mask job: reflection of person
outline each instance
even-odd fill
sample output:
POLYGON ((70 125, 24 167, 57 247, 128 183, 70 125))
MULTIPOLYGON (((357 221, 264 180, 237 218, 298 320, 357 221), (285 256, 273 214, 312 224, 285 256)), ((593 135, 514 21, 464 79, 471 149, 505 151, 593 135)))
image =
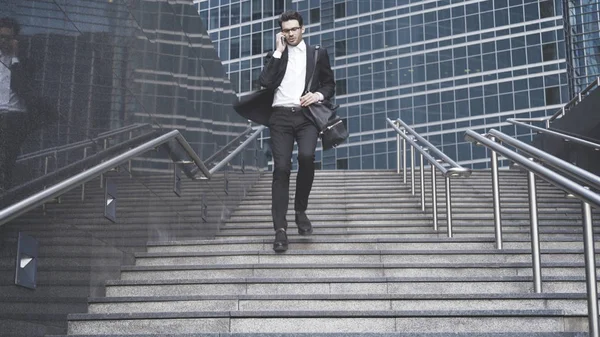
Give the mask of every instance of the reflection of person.
POLYGON ((319 55, 316 69, 314 63, 315 47, 308 46, 303 39, 303 19, 298 12, 289 11, 283 13, 279 20, 281 32, 276 35, 276 50, 267 54, 264 68, 260 76, 261 85, 273 91, 272 110, 269 122, 274 167, 272 189, 272 216, 276 233, 273 249, 279 253, 288 249, 286 214, 288 210, 289 196, 289 180, 294 140, 298 145, 298 171, 294 206, 299 235, 308 235, 312 233, 312 225, 305 213, 314 177, 314 157, 319 131, 309 116, 308 106, 318 101, 331 98, 335 89, 335 82, 326 49, 318 49, 319 55), (314 79, 310 88, 306 88, 313 70, 315 69, 314 79))
POLYGON ((28 134, 54 117, 56 113, 55 109, 47 100, 43 99, 34 85, 34 73, 29 63, 18 54, 18 44, 17 37, 20 31, 20 26, 17 21, 11 18, 0 18, 0 194, 12 185, 12 172, 21 146, 28 134))
POLYGON ((19 66, 18 51, 18 43, 16 39, 20 29, 18 23, 12 19, 3 17, 0 21, 0 138, 0 192, 10 186, 13 167, 17 157, 21 144, 24 139, 24 130, 23 115, 25 111, 24 105, 17 93, 17 87, 21 85, 15 75, 18 71, 19 66))

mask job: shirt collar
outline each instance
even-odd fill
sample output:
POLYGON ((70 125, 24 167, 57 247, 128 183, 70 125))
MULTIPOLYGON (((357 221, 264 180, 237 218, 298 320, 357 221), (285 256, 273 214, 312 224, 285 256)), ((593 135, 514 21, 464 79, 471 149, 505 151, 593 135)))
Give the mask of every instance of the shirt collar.
POLYGON ((297 46, 289 46, 291 51, 296 52, 304 52, 306 49, 306 45, 303 39, 297 46))

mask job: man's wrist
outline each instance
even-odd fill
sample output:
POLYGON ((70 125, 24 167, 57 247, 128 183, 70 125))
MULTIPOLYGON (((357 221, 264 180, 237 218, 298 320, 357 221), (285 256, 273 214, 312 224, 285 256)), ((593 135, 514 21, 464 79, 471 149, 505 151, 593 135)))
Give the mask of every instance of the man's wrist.
POLYGON ((279 59, 282 57, 282 51, 276 50, 275 50, 273 54, 273 57, 279 59))

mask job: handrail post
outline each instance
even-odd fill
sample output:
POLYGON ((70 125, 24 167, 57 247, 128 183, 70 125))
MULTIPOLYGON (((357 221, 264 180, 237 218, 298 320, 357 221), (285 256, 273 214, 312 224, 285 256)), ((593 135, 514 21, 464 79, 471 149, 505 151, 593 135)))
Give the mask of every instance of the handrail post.
MULTIPOLYGON (((401 162, 400 158, 401 154, 401 138, 400 134, 397 133, 396 136, 397 154, 397 165, 396 163, 397 169, 397 174, 400 174, 401 166, 401 162)), ((395 121, 396 126, 399 127, 399 122, 397 121, 395 121)))
POLYGON ((415 194, 415 156, 415 147, 411 145, 411 192, 414 197, 415 194))
POLYGON ((47 175, 49 172, 49 158, 47 155, 44 160, 44 175, 47 175))
POLYGON ((424 170, 424 157, 422 153, 420 153, 420 187, 421 207, 421 211, 425 211, 425 197, 424 170))
MULTIPOLYGON (((99 178, 100 182, 100 188, 103 189, 104 187, 103 181, 104 179, 104 174, 102 173, 99 178)), ((103 141, 103 147, 105 151, 108 147, 108 138, 105 138, 103 141)))
MULTIPOLYGON (((44 175, 47 175, 49 171, 49 157, 47 154, 44 159, 44 175)), ((42 205, 42 209, 45 213, 46 209, 46 205, 44 202, 42 205)), ((44 188, 45 190, 47 186, 44 186, 44 188)))
MULTIPOLYGON (((130 178, 132 178, 132 160, 129 160, 128 163, 128 169, 130 178)), ((130 131, 129 134, 129 139, 130 141, 133 137, 133 131, 130 131)))
MULTIPOLYGON (((491 157, 492 177, 493 202, 494 220, 495 227, 496 247, 498 249, 503 249, 502 228, 501 222, 500 199, 499 187, 498 168, 498 162, 497 153, 490 149, 492 153, 491 157)), ((489 138, 493 141, 496 141, 494 136, 489 138)))
MULTIPOLYGON (((402 153, 403 171, 403 183, 406 184, 407 182, 407 142, 405 138, 403 136, 402 141, 402 153)), ((403 134, 406 136, 406 133, 404 129, 402 129, 403 134)))
POLYGON ((594 235, 592 223, 592 215, 590 203, 583 202, 582 208, 583 218, 583 225, 585 261, 588 310, 589 332, 589 337, 600 337, 598 315, 597 283, 596 278, 596 263, 594 241, 594 235))
MULTIPOLYGON (((541 267, 541 261, 539 235, 538 214, 537 200, 536 183, 536 178, 534 173, 528 170, 528 188, 530 212, 531 230, 531 239, 532 257, 533 271, 534 289, 535 293, 542 293, 541 267)), ((530 160, 534 160, 531 157, 530 160)))
MULTIPOLYGON (((85 191, 86 185, 85 187, 85 182, 81 184, 81 201, 85 201, 85 191)), ((84 146, 84 150, 83 157, 86 158, 87 158, 88 149, 87 145, 85 148, 84 146)))
POLYGON ((437 203, 437 197, 436 176, 436 169, 434 165, 432 163, 431 167, 432 191, 432 205, 433 219, 434 231, 438 232, 438 224, 437 203))
POLYGON ((260 132, 260 148, 263 149, 264 147, 264 130, 260 132))
POLYGON ((447 234, 449 238, 453 237, 452 221, 451 200, 451 186, 450 177, 446 175, 445 179, 446 195, 446 205, 447 227, 447 234))
POLYGON ((550 127, 550 119, 546 119, 545 121, 545 125, 546 129, 549 129, 550 127))

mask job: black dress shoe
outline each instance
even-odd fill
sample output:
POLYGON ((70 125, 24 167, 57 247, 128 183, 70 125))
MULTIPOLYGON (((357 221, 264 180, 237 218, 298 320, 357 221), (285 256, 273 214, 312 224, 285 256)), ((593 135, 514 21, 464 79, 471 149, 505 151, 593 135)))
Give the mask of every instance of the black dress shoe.
POLYGON ((287 251, 288 247, 288 241, 285 229, 281 228, 276 231, 275 238, 273 245, 273 250, 276 252, 283 252, 287 251))
POLYGON ((295 217, 295 221, 297 225, 298 229, 298 233, 301 235, 311 235, 313 232, 312 224, 306 215, 305 212, 296 212, 295 217))

